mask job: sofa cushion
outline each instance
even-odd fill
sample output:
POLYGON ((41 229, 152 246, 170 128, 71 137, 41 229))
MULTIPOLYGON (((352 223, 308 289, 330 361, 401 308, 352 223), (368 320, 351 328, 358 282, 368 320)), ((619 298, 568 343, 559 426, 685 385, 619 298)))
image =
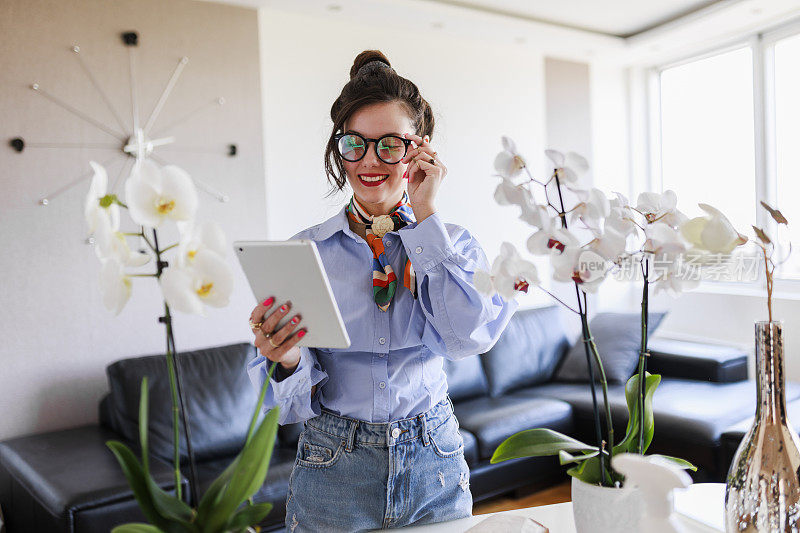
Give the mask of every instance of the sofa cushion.
MULTIPOLYGON (((633 313, 599 313, 590 322, 590 329, 602 361, 608 383, 624 383, 633 375, 638 361, 641 341, 641 314, 633 313)), ((589 382, 589 377, 587 367, 585 349, 582 341, 579 337, 577 342, 571 347, 556 373, 556 381, 581 382, 589 382)), ((656 330, 666 313, 649 313, 648 330, 651 335, 656 330)), ((595 378, 598 382, 600 378, 596 364, 592 361, 595 378)))
POLYGON ((471 467, 477 463, 479 459, 477 440, 473 434, 463 428, 458 428, 464 442, 464 454, 467 464, 471 467))
MULTIPOLYGON (((655 438, 682 441, 688 444, 714 447, 719 446, 722 433, 732 425, 754 412, 756 395, 754 382, 750 381, 723 384, 664 378, 656 391, 653 400, 655 420, 655 438)), ((563 400, 573 407, 577 419, 592 420, 592 401, 588 384, 563 384, 553 383, 515 392, 512 396, 520 398, 549 398, 563 400)), ((624 397, 624 385, 609 386, 609 399, 615 426, 624 428, 627 422, 627 408, 624 397)), ((789 382, 786 393, 788 399, 800 398, 800 385, 789 382)), ((598 403, 602 402, 602 391, 597 387, 598 403)), ((619 441, 624 435, 620 435, 615 440, 619 441)))
POLYGON ((650 339, 648 349, 650 355, 648 366, 649 371, 671 377, 718 382, 733 382, 746 380, 748 371, 747 365, 748 354, 743 350, 735 347, 668 339, 650 339))
POLYGON ((477 438, 479 457, 482 461, 490 459, 498 445, 510 436, 520 431, 542 427, 564 432, 570 431, 572 427, 572 409, 568 403, 556 400, 541 398, 483 397, 455 404, 455 413, 461 426, 473 434, 477 438))
POLYGON ((447 376, 448 394, 453 401, 458 401, 484 395, 488 392, 488 386, 479 357, 467 357, 459 360, 444 359, 444 370, 447 376))
MULTIPOLYGON (((252 386, 245 369, 247 361, 255 356, 255 347, 247 342, 181 353, 178 356, 183 392, 187 407, 193 450, 197 462, 239 452, 244 444, 250 421, 258 401, 258 392, 252 386)), ((171 460, 173 453, 173 435, 170 386, 165 355, 153 355, 121 360, 107 366, 107 373, 110 389, 108 419, 114 429, 130 441, 138 442, 138 409, 141 378, 148 375, 150 405, 149 412, 149 440, 151 453, 166 460, 171 460)), ((180 449, 182 461, 187 460, 185 438, 181 438, 180 449)))
POLYGON ((545 382, 551 379, 555 366, 564 354, 569 345, 565 330, 561 321, 560 308, 556 306, 520 310, 515 313, 505 330, 491 350, 480 357, 488 380, 489 392, 492 397, 498 397, 513 389, 545 382))

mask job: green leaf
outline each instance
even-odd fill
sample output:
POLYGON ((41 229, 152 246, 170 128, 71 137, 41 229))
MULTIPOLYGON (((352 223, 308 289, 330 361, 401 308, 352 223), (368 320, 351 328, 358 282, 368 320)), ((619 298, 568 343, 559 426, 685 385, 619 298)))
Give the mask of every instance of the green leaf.
POLYGON ((143 469, 133 453, 126 445, 118 441, 107 441, 106 444, 114 454, 119 462, 137 501, 146 518, 153 524, 162 530, 168 532, 184 533, 188 530, 181 524, 173 522, 161 515, 153 501, 143 469))
POLYGON ((160 529, 154 526, 149 524, 139 523, 128 523, 130 524, 125 524, 115 527, 111 530, 111 533, 164 533, 160 529))
POLYGON ((267 516, 272 509, 274 504, 267 502, 258 504, 250 505, 245 506, 234 515, 225 527, 225 531, 242 529, 259 523, 263 518, 267 516))
POLYGON ((697 467, 691 463, 685 460, 679 458, 657 454, 647 456, 649 457, 657 457, 666 461, 680 468, 695 471, 697 471, 697 467))
POLYGON ((501 443, 495 451, 490 461, 491 464, 511 459, 523 457, 532 457, 556 455, 561 451, 573 452, 596 451, 597 447, 591 446, 553 430, 542 428, 520 431, 511 436, 501 443))
POLYGON ((587 454, 577 455, 573 455, 566 451, 562 450, 559 453, 559 464, 564 465, 575 462, 576 463, 587 460, 598 455, 600 451, 595 451, 587 454))
POLYGON ((201 500, 198 507, 197 523, 203 524, 207 522, 213 509, 219 502, 232 476, 241 455, 241 452, 234 460, 212 483, 206 491, 201 500))
POLYGON ((111 533, 162 533, 162 531, 156 527, 149 524, 139 523, 128 523, 130 524, 125 524, 115 527, 111 530, 111 533))
MULTIPOLYGON (((626 452, 637 453, 640 421, 638 405, 639 387, 639 376, 636 374, 627 381, 625 388, 625 395, 629 415, 625 438, 613 448, 612 455, 626 452)), ((646 373, 645 379, 644 430, 643 451, 646 451, 652 441, 654 432, 653 396, 661 380, 661 375, 646 373)))
POLYGON ((251 439, 236 458, 231 478, 221 498, 209 513, 207 522, 203 523, 203 530, 209 533, 219 531, 229 519, 243 501, 253 494, 263 485, 267 472, 275 441, 279 415, 279 407, 274 407, 265 417, 251 439))
POLYGON ((191 523, 194 518, 195 512, 185 502, 161 489, 150 476, 149 469, 148 436, 149 419, 148 410, 149 399, 148 378, 144 376, 141 383, 141 388, 139 410, 139 434, 144 476, 155 508, 163 517, 180 522, 185 526, 193 530, 197 529, 191 523))

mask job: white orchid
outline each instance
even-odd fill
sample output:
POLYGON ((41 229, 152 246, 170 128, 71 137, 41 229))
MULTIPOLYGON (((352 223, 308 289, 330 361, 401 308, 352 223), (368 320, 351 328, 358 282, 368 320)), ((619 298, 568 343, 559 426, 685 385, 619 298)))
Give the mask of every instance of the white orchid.
POLYGON ((627 236, 636 233, 637 228, 635 211, 630 206, 627 197, 616 191, 615 198, 610 200, 610 213, 606 218, 604 226, 606 230, 612 229, 618 233, 627 236))
POLYGON ((502 139, 503 151, 498 154, 495 159, 494 164, 496 170, 503 178, 512 178, 520 174, 527 165, 525 160, 519 153, 513 140, 503 135, 502 139))
POLYGON ((108 221, 99 219, 95 233, 96 239, 95 252, 99 260, 114 259, 124 266, 138 267, 150 262, 151 256, 144 252, 136 251, 132 251, 129 246, 123 233, 118 231, 111 227, 108 221))
POLYGON ((111 203, 105 207, 100 205, 100 200, 107 195, 107 191, 108 179, 106 170, 99 164, 94 161, 90 161, 90 165, 94 171, 93 177, 84 204, 84 214, 88 227, 88 235, 94 233, 101 224, 111 227, 115 230, 119 228, 119 206, 114 203, 111 203))
POLYGON ((126 198, 131 217, 138 224, 154 228, 158 227, 165 219, 171 219, 177 221, 187 221, 193 218, 197 208, 198 200, 197 190, 191 178, 185 171, 174 165, 169 165, 162 168, 149 160, 138 161, 125 185, 126 198))
POLYGON ((521 214, 519 219, 536 228, 543 228, 553 224, 553 217, 546 206, 530 203, 521 206, 521 214))
POLYGON ((657 222, 648 225, 645 229, 646 240, 643 247, 644 251, 652 254, 657 257, 672 258, 685 252, 687 248, 685 242, 682 238, 680 232, 664 222, 657 222))
POLYGON ((687 240, 697 248, 708 252, 725 254, 729 253, 735 248, 746 243, 749 238, 737 232, 725 215, 715 208, 707 204, 698 204, 701 209, 707 213, 707 217, 697 217, 687 221, 681 227, 681 233, 687 240))
POLYGON ((580 177, 588 171, 589 167, 588 163, 584 157, 574 152, 569 152, 565 155, 558 151, 549 149, 544 151, 546 155, 553 163, 555 168, 555 172, 558 177, 560 182, 567 185, 573 185, 577 183, 580 177))
POLYGON ((668 262, 655 273, 659 276, 651 282, 654 287, 654 294, 665 292, 671 296, 676 297, 685 291, 694 288, 699 285, 699 276, 695 276, 692 272, 685 264, 682 257, 680 257, 668 262))
POLYGON ((605 232, 600 236, 592 241, 590 248, 606 259, 616 264, 619 258, 626 253, 627 237, 612 228, 607 228, 605 232))
POLYGON ((125 275, 122 264, 116 258, 111 258, 103 261, 100 274, 100 284, 103 303, 106 308, 116 316, 121 312, 130 297, 132 284, 129 276, 125 275))
POLYGON ((172 266, 161 273, 160 282, 164 298, 170 307, 182 312, 206 316, 205 306, 223 307, 228 304, 233 285, 233 276, 226 262, 216 253, 208 249, 200 249, 194 256, 192 266, 182 267, 172 266))
POLYGON ((650 192, 641 193, 638 198, 636 209, 645 217, 645 221, 649 224, 657 222, 663 222, 674 227, 680 226, 688 219, 684 214, 677 210, 677 197, 673 190, 668 190, 661 194, 650 192))
POLYGON ((506 300, 512 299, 520 292, 527 292, 531 285, 536 285, 540 283, 536 266, 532 263, 523 259, 512 244, 508 242, 502 242, 500 255, 494 260, 491 272, 478 270, 474 273, 473 282, 477 290, 485 295, 490 296, 496 292, 506 300))
POLYGON ((496 202, 501 205, 515 205, 522 206, 528 203, 532 202, 532 196, 529 190, 523 186, 514 184, 510 178, 503 177, 501 182, 496 189, 494 196, 496 202))
POLYGON ((608 199, 602 191, 596 188, 587 191, 579 190, 575 191, 580 201, 571 212, 571 221, 580 220, 591 230, 596 234, 600 233, 602 222, 610 213, 610 203, 608 199))
POLYGON ((579 243, 578 239, 568 230, 557 226, 557 222, 554 216, 545 220, 541 229, 530 236, 527 242, 527 248, 532 254, 539 255, 559 255, 565 252, 569 248, 574 248, 578 247, 579 243))
POLYGON ((554 269, 553 279, 562 282, 575 282, 582 291, 589 293, 595 293, 605 278, 608 270, 608 264, 605 258, 592 250, 579 248, 569 248, 564 253, 550 258, 554 269))
POLYGON ((178 265, 182 267, 192 266, 197 253, 203 250, 208 250, 218 255, 222 258, 226 257, 227 247, 227 243, 225 235, 219 224, 215 222, 208 222, 197 225, 193 222, 178 222, 177 225, 181 234, 181 237, 178 248, 178 265))

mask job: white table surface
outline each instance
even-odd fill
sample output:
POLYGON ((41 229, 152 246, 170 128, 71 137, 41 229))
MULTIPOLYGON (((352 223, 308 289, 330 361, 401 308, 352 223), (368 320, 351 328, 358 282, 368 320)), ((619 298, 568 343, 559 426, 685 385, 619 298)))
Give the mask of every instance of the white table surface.
MULTIPOLYGON (((683 522, 699 533, 716 533, 724 531, 724 497, 725 485, 721 483, 708 483, 704 484, 693 484, 689 488, 675 491, 675 507, 683 522)), ((422 526, 402 528, 406 531, 417 533, 462 533, 491 516, 497 514, 513 514, 532 518, 549 529, 550 533, 576 533, 572 510, 572 503, 555 504, 479 515, 452 521, 422 526)))

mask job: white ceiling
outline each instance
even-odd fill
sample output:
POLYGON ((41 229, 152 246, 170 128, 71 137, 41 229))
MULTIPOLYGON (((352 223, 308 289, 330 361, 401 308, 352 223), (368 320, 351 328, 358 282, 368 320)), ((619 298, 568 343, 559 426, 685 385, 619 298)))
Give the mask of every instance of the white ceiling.
POLYGON ((545 22, 622 37, 627 37, 648 30, 715 4, 732 4, 735 0, 551 0, 425 0, 431 2, 464 7, 541 22, 545 22))

